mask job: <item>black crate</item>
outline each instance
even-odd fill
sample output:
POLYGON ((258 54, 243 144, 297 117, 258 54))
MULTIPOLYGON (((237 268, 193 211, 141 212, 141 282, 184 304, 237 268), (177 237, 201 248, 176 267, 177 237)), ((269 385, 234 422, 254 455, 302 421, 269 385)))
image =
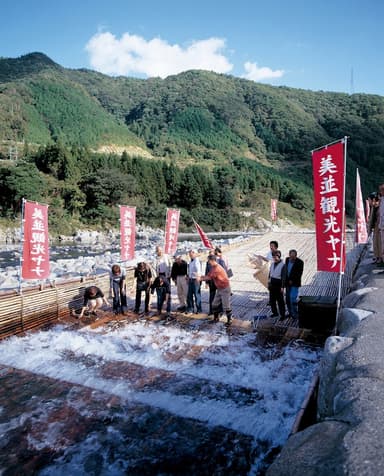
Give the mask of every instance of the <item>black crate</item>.
POLYGON ((334 329, 336 322, 337 301, 337 297, 329 296, 300 296, 298 303, 299 327, 302 328, 311 329, 320 332, 330 332, 334 329))

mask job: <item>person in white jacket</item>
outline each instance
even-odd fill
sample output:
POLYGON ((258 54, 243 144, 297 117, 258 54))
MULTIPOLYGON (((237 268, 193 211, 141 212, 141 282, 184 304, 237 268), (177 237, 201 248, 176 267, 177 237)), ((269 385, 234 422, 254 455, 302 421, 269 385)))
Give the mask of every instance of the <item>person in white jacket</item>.
POLYGON ((278 249, 272 252, 273 261, 270 267, 269 276, 268 286, 269 292, 270 302, 272 313, 271 317, 280 317, 280 321, 285 319, 284 285, 285 287, 284 278, 286 273, 285 270, 285 265, 281 258, 281 253, 278 249))
POLYGON ((194 304, 196 307, 196 313, 202 313, 201 292, 201 283, 200 278, 201 274, 201 263, 197 255, 197 250, 190 250, 189 252, 190 262, 188 268, 188 287, 187 308, 186 313, 190 314, 194 312, 194 304))

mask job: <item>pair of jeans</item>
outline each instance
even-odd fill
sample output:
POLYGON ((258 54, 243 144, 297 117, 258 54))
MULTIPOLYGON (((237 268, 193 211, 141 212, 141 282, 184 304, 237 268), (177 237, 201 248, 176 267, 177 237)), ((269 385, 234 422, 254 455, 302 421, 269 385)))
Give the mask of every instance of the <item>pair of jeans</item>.
POLYGON ((197 314, 202 312, 201 296, 201 284, 200 280, 190 278, 189 280, 188 287, 187 310, 189 312, 193 312, 194 310, 194 303, 196 306, 196 310, 197 314))
POLYGON ((113 297, 113 311, 116 312, 122 312, 125 307, 127 306, 127 302, 125 290, 121 285, 121 283, 116 281, 112 281, 113 297))
POLYGON ((148 286, 144 291, 139 289, 136 289, 135 308, 135 312, 139 312, 140 309, 142 292, 145 292, 145 312, 147 312, 149 311, 150 291, 150 287, 148 286))
POLYGON ((287 286, 286 289, 286 303, 290 316, 297 319, 298 317, 298 307, 297 300, 299 291, 299 287, 293 286, 287 286))
MULTIPOLYGON (((157 299, 157 311, 160 313, 162 310, 163 305, 167 295, 166 288, 162 287, 158 287, 157 289, 156 287, 157 299)), ((166 312, 170 314, 171 308, 171 297, 170 295, 167 302, 166 312)))

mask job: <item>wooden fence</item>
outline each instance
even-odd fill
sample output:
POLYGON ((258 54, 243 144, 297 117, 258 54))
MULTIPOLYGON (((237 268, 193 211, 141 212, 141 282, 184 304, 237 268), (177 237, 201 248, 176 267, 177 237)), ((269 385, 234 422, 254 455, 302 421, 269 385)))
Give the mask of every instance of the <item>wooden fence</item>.
MULTIPOLYGON (((100 275, 86 278, 81 278, 65 281, 42 288, 40 287, 33 287, 23 289, 21 294, 14 291, 9 291, 0 293, 0 339, 4 338, 52 323, 63 317, 67 317, 72 310, 82 307, 85 288, 94 285, 99 287, 107 296, 109 292, 109 273, 100 275)), ((133 268, 127 268, 127 285, 131 286, 133 282, 133 268)))

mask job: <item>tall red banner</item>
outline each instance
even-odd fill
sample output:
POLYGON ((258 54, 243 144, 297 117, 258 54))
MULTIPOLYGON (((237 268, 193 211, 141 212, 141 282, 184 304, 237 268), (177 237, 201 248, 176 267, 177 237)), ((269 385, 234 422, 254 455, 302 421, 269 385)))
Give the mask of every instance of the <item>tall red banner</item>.
POLYGON ((213 249, 214 247, 208 237, 199 225, 194 221, 195 226, 200 236, 201 240, 203 244, 206 248, 213 249))
POLYGON ((312 152, 314 187, 314 194, 316 229, 317 255, 317 269, 320 271, 339 272, 344 272, 345 266, 345 231, 344 227, 345 205, 344 185, 345 169, 345 140, 327 146, 321 149, 312 152))
POLYGON ((271 199, 271 217, 272 221, 277 221, 277 204, 278 200, 276 199, 271 199))
POLYGON ((168 209, 167 212, 166 224, 165 235, 165 243, 164 250, 165 254, 172 255, 176 252, 177 247, 178 233, 179 225, 180 211, 176 209, 168 209))
POLYGON ((356 173, 356 214, 355 237, 355 243, 360 244, 364 244, 368 241, 367 225, 365 216, 364 205, 361 189, 360 176, 357 168, 356 173))
POLYGON ((136 224, 136 207, 120 206, 120 231, 121 239, 120 237, 121 249, 121 260, 125 261, 134 259, 135 251, 136 224))
POLYGON ((34 202, 24 201, 23 233, 24 237, 23 247, 22 270, 21 274, 23 279, 45 279, 49 277, 50 270, 49 259, 49 245, 48 222, 48 205, 44 205, 34 202))

